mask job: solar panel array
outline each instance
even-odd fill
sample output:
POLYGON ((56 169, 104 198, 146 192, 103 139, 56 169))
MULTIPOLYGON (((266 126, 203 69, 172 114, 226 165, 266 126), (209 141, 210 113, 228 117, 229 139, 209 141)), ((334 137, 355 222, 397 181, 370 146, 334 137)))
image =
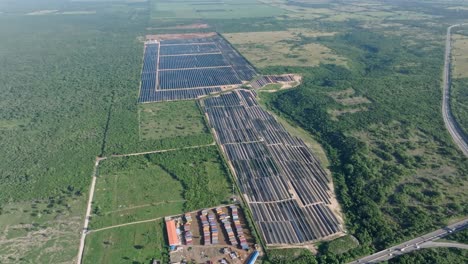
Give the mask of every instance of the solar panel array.
POLYGON ((282 82, 284 83, 291 82, 295 82, 294 76, 291 74, 286 74, 284 75, 269 75, 263 76, 252 82, 252 88, 257 89, 259 89, 269 84, 274 84, 282 82))
POLYGON ((342 228, 337 218, 330 208, 332 191, 329 186, 330 181, 321 165, 301 139, 292 136, 268 113, 260 108, 256 101, 254 92, 246 90, 236 90, 236 91, 205 99, 204 104, 210 124, 215 130, 217 138, 234 169, 239 186, 246 198, 252 211, 254 219, 260 229, 267 244, 285 244, 309 242, 341 232, 342 228))
POLYGON ((181 89, 186 88, 207 87, 240 84, 242 83, 237 77, 235 72, 229 65, 228 67, 210 68, 201 68, 178 70, 168 70, 159 72, 160 90, 172 89, 181 89))
POLYGON ((157 42, 150 42, 145 45, 145 51, 143 69, 141 79, 141 84, 139 102, 148 102, 195 99, 203 96, 222 91, 221 86, 236 85, 241 85, 243 80, 247 81, 252 79, 257 74, 252 66, 229 45, 224 39, 219 36, 204 38, 164 40, 157 42))

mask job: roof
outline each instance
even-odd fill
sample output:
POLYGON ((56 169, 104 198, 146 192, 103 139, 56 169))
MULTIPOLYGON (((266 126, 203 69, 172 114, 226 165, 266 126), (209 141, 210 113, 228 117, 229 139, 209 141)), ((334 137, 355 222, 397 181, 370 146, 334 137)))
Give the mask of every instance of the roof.
POLYGON ((180 243, 176 230, 175 220, 168 220, 170 221, 166 221, 166 227, 169 243, 170 246, 179 245, 180 245, 180 243))

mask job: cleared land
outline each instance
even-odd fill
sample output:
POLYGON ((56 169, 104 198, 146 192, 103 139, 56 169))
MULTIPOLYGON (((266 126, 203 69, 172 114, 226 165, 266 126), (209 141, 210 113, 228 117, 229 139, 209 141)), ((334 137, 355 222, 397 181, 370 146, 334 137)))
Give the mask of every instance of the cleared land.
POLYGON ((239 18, 262 17, 269 17, 278 16, 284 14, 284 10, 264 4, 255 0, 222 0, 215 3, 210 2, 180 1, 168 2, 152 1, 151 19, 166 19, 170 18, 187 19, 230 19, 239 18))
POLYGON ((351 114, 369 110, 367 105, 371 103, 369 99, 363 96, 355 96, 355 90, 351 88, 339 91, 329 92, 328 91, 328 95, 336 102, 340 105, 335 108, 329 108, 328 112, 333 120, 338 121, 339 117, 345 114, 351 114))
POLYGON ((33 263, 73 263, 77 253, 80 227, 82 226, 82 214, 84 207, 86 197, 82 196, 75 196, 72 191, 69 196, 55 197, 49 201, 37 201, 31 202, 13 203, 0 207, 0 263, 17 263, 23 260, 27 260, 33 263))
POLYGON ((160 167, 156 165, 148 163, 144 158, 138 157, 132 157, 128 158, 116 158, 103 161, 99 169, 100 173, 96 185, 93 204, 93 215, 91 223, 91 228, 93 229, 125 223, 149 219, 178 213, 182 211, 184 200, 182 193, 183 189, 181 183, 175 179, 167 172, 160 167))
POLYGON ((91 223, 91 229, 96 229, 104 227, 181 213, 185 211, 217 205, 229 199, 229 186, 227 172, 222 164, 221 159, 215 146, 197 149, 190 149, 152 154, 148 155, 106 159, 100 166, 93 205, 93 213, 91 223))
POLYGON ((453 65, 452 78, 468 78, 468 36, 459 34, 453 34, 452 37, 453 42, 452 53, 452 61, 453 65))
POLYGON ((169 102, 153 104, 142 104, 139 106, 140 116, 140 135, 143 140, 161 140, 166 138, 189 137, 206 137, 207 141, 212 138, 205 124, 204 118, 196 102, 192 101, 182 101, 178 102, 169 102))
POLYGON ((344 90, 340 91, 332 92, 327 93, 337 102, 345 106, 350 106, 371 103, 371 101, 365 97, 361 96, 352 96, 355 94, 355 90, 351 88, 344 90))
POLYGON ((322 32, 300 29, 290 29, 287 31, 258 32, 234 33, 223 34, 227 40, 233 44, 247 59, 257 67, 278 66, 316 66, 322 63, 328 63, 342 65, 346 65, 346 59, 340 56, 324 45, 317 43, 301 43, 301 36, 306 37, 333 36, 335 33, 322 32))
POLYGON ((162 263, 168 263, 168 253, 167 244, 165 241, 165 230, 163 220, 130 226, 121 227, 88 234, 83 262, 91 264, 98 263, 150 263, 153 258, 162 261, 162 263))
POLYGON ((284 0, 262 0, 260 1, 282 9, 289 11, 285 16, 290 19, 319 19, 328 22, 345 22, 351 20, 358 20, 365 23, 372 23, 387 20, 404 20, 408 19, 423 20, 436 18, 436 16, 415 11, 394 9, 393 6, 385 3, 371 1, 340 3, 330 0, 309 1, 297 0, 292 1, 284 0))

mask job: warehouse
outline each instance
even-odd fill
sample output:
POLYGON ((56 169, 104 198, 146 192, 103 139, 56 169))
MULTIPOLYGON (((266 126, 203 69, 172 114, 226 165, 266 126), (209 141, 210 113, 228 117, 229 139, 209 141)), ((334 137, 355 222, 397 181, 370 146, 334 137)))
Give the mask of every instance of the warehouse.
POLYGON ((181 246, 181 242, 179 238, 179 233, 178 235, 176 224, 174 220, 167 220, 166 223, 166 228, 169 245, 171 250, 175 250, 177 246, 181 246))

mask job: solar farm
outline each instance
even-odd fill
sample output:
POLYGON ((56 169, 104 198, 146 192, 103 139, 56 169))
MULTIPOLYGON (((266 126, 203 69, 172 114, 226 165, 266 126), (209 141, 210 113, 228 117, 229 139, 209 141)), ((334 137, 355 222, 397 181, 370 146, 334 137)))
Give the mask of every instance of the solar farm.
POLYGON ((279 246, 291 244, 304 244, 337 236, 343 234, 342 220, 333 193, 332 182, 317 159, 301 139, 291 136, 287 131, 276 119, 257 104, 256 93, 252 90, 238 89, 227 91, 252 80, 251 88, 258 89, 270 84, 287 84, 300 82, 300 77, 291 74, 262 76, 258 77, 252 66, 220 36, 215 33, 207 36, 167 37, 172 35, 163 35, 149 39, 145 44, 145 51, 139 103, 200 99, 208 120, 235 176, 238 185, 252 213, 254 221, 267 245, 279 246))
POLYGON ((260 229, 264 239, 268 245, 302 244, 341 234, 343 230, 338 213, 332 206, 333 195, 330 180, 318 161, 301 139, 293 137, 268 113, 257 104, 254 91, 246 90, 237 90, 203 100, 204 107, 210 124, 215 130, 217 142, 221 145, 234 172, 239 186, 253 214, 254 221, 260 229))
POLYGON ((252 66, 226 42, 223 38, 216 34, 208 34, 187 38, 172 38, 168 39, 156 37, 147 41, 145 45, 144 58, 139 99, 139 103, 195 99, 233 87, 239 86, 244 82, 251 80, 256 74, 252 66))

